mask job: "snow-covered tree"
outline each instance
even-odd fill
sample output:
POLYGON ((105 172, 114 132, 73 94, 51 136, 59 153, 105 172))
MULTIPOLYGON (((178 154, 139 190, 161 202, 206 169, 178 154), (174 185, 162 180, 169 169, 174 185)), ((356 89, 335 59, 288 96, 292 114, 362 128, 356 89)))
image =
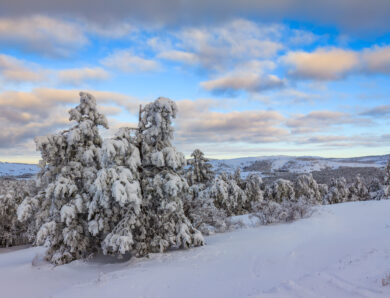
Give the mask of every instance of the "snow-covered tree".
POLYGON ((146 234, 145 228, 142 221, 143 217, 141 210, 142 196, 140 184, 140 170, 141 163, 139 151, 134 139, 131 135, 131 129, 127 128, 121 128, 113 138, 104 141, 101 151, 101 168, 97 174, 97 177, 90 189, 91 194, 93 198, 88 207, 89 232, 96 238, 98 238, 104 253, 117 254, 124 254, 131 251, 137 254, 145 249, 144 239, 146 234))
POLYGON ((22 222, 35 214, 35 220, 39 228, 37 235, 36 243, 48 245, 47 259, 56 264, 63 264, 79 258, 85 257, 96 250, 98 246, 96 239, 92 237, 89 231, 88 212, 89 205, 92 200, 90 189, 96 178, 96 174, 100 168, 100 157, 99 152, 102 142, 98 129, 99 125, 107 128, 107 119, 97 111, 95 98, 91 94, 80 92, 80 104, 75 108, 69 111, 70 116, 69 120, 78 122, 75 126, 59 133, 36 139, 37 149, 41 152, 42 158, 41 164, 42 170, 38 177, 42 189, 35 197, 24 200, 18 209, 18 217, 22 222))
POLYGON ((293 183, 291 181, 283 179, 279 179, 274 182, 266 187, 265 193, 265 197, 267 201, 272 201, 280 203, 281 202, 285 200, 290 201, 296 201, 293 183))
POLYGON ((244 181, 245 187, 244 192, 245 192, 247 199, 245 206, 246 210, 250 211, 254 209, 254 204, 257 204, 263 201, 264 197, 262 186, 263 182, 261 177, 257 174, 253 173, 246 177, 245 182, 244 181))
POLYGON ((194 227, 206 235, 212 234, 212 233, 225 231, 227 227, 225 222, 226 214, 223 209, 217 209, 209 193, 211 185, 215 176, 212 170, 212 166, 207 158, 204 157, 204 153, 200 149, 195 149, 191 155, 193 157, 188 162, 189 166, 186 173, 188 183, 190 186, 187 195, 184 200, 184 211, 186 215, 191 221, 194 227))
POLYGON ((200 231, 205 235, 209 235, 218 232, 224 232, 227 228, 226 221, 226 212, 222 209, 217 208, 214 203, 212 196, 210 192, 211 185, 197 184, 193 184, 190 188, 184 204, 185 213, 192 223, 194 227, 200 231))
POLYGON ((209 162, 209 159, 205 158, 203 153, 200 149, 195 149, 191 155, 193 157, 188 162, 189 167, 187 173, 187 179, 190 186, 197 184, 205 184, 209 182, 214 178, 214 174, 212 170, 212 166, 209 162))
POLYGON ((237 167, 233 175, 233 178, 238 186, 242 189, 245 189, 245 184, 243 178, 242 180, 241 169, 238 167, 237 167))
POLYGON ((238 185, 233 177, 229 176, 225 173, 221 173, 213 182, 210 187, 209 194, 213 200, 216 207, 225 211, 228 216, 233 215, 237 215, 246 213, 245 206, 247 201, 247 197, 243 189, 238 185))
POLYGON ((24 244, 33 241, 35 232, 34 227, 30 222, 21 223, 17 218, 17 209, 20 203, 27 197, 34 195, 35 189, 35 185, 33 180, 24 180, 0 179, 0 246, 10 246, 24 244))
POLYGON ((185 178, 179 173, 186 164, 185 156, 176 150, 172 145, 173 134, 172 119, 176 117, 177 107, 173 101, 167 98, 160 97, 152 103, 145 106, 142 110, 139 126, 138 141, 140 145, 140 149, 142 166, 142 178, 143 202, 142 207, 145 213, 145 219, 147 238, 145 252, 159 252, 164 251, 170 247, 188 247, 202 245, 204 241, 201 233, 193 227, 189 219, 185 216, 183 208, 183 201, 188 192, 188 184, 185 178))
POLYGON ((374 177, 371 181, 368 187, 369 194, 369 198, 372 200, 379 200, 386 199, 385 191, 384 186, 377 177, 374 177))
POLYGON ((384 194, 386 197, 390 197, 390 154, 388 160, 388 162, 385 170, 384 185, 384 189, 383 187, 384 193, 384 194))
POLYGON ((321 192, 319 186, 313 177, 311 173, 310 174, 300 175, 295 182, 294 186, 295 194, 296 198, 305 200, 309 203, 314 204, 322 204, 322 199, 321 192))
POLYGON ((355 178, 353 182, 350 186, 349 189, 349 195, 348 200, 351 201, 359 201, 368 200, 369 198, 369 192, 362 177, 358 174, 355 178))
POLYGON ((329 190, 327 194, 325 195, 324 200, 324 204, 331 204, 340 203, 344 202, 348 200, 349 192, 346 181, 347 180, 343 177, 339 178, 332 178, 331 181, 329 190))

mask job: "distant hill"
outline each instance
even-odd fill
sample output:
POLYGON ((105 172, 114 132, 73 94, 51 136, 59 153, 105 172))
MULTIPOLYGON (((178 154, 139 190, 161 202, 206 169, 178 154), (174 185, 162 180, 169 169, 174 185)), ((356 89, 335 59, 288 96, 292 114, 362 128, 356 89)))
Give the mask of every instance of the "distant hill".
MULTIPOLYGON (((336 170, 342 168, 376 168, 380 171, 387 165, 388 155, 382 155, 380 156, 370 156, 347 158, 327 158, 308 156, 301 157, 287 156, 273 156, 247 157, 231 159, 212 159, 211 161, 215 172, 219 173, 223 171, 228 172, 234 172, 239 166, 244 177, 250 173, 255 172, 264 177, 271 176, 282 173, 299 174, 327 170, 327 171, 336 170)), ((39 172, 39 167, 35 164, 12 163, 0 162, 0 177, 30 177, 39 172)))
POLYGON ((10 177, 27 178, 32 176, 39 172, 39 168, 38 165, 34 164, 12 163, 4 162, 0 162, 0 177, 10 177))

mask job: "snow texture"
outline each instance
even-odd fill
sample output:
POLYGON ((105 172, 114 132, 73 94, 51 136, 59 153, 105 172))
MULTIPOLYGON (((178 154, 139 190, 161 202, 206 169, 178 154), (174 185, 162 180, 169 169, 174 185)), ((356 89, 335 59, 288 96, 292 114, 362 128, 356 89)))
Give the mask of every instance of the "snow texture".
POLYGON ((381 283, 390 273, 390 247, 389 226, 390 200, 347 203, 316 207, 317 211, 312 217, 291 223, 249 228, 206 237, 207 246, 189 250, 177 251, 161 254, 151 254, 149 258, 124 260, 120 263, 115 259, 101 256, 85 261, 77 261, 61 266, 55 267, 43 260, 44 249, 40 247, 30 248, 26 247, 4 248, 0 249, 0 275, 2 297, 13 298, 51 297, 55 298, 80 297, 88 298, 111 297, 184 297, 213 297, 217 298, 242 297, 299 297, 303 298, 322 297, 390 297, 390 287, 381 283))

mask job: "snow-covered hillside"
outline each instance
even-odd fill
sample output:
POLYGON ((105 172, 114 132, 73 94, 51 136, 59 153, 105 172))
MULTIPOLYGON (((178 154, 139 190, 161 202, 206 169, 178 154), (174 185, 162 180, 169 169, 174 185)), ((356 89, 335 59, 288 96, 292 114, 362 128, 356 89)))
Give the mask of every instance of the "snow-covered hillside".
MULTIPOLYGON (((240 167, 244 176, 250 172, 257 172, 261 173, 276 172, 307 173, 314 171, 319 171, 325 169, 336 169, 342 167, 370 167, 381 168, 385 167, 388 159, 388 154, 381 156, 371 156, 351 158, 332 158, 310 157, 273 156, 255 157, 249 157, 230 159, 214 159, 210 161, 216 172, 226 171, 227 172, 234 172, 237 167, 240 167)), ((39 166, 32 164, 12 163, 0 162, 0 176, 10 176, 33 175, 39 171, 39 166)))
POLYGON ((75 261, 69 264, 57 267, 42 261, 43 248, 34 248, 0 249, 0 276, 1 296, 9 298, 20 297, 205 297, 390 297, 390 286, 382 286, 382 280, 390 271, 390 200, 347 203, 325 206, 320 206, 312 217, 289 224, 282 224, 243 229, 228 233, 206 237, 207 245, 203 247, 152 255, 147 259, 132 259, 120 262, 102 257, 84 261, 75 261))
POLYGON ((238 167, 240 167, 244 176, 249 172, 271 173, 280 172, 303 173, 307 173, 315 171, 320 171, 326 169, 337 169, 341 167, 368 167, 381 168, 385 167, 388 159, 388 155, 381 156, 372 156, 349 158, 336 158, 308 157, 275 156, 253 157, 248 157, 232 159, 217 160, 215 159, 210 161, 217 172, 225 171, 228 172, 233 172, 238 167))
POLYGON ((0 177, 5 176, 17 176, 28 175, 32 175, 36 174, 39 170, 39 166, 32 164, 14 163, 0 162, 0 177))

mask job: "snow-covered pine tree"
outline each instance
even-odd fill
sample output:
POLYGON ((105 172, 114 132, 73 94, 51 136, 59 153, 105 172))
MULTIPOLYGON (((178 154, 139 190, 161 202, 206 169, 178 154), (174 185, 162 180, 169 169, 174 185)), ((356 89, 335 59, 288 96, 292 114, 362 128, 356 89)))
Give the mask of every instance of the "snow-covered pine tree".
POLYGON ((279 179, 270 184, 265 187, 264 197, 264 201, 257 204, 253 204, 255 213, 253 214, 260 219, 263 224, 268 224, 273 223, 290 221, 305 217, 310 213, 310 204, 307 199, 301 197, 297 197, 294 190, 294 185, 291 181, 283 179, 279 179))
POLYGON ((361 201, 368 200, 369 198, 369 193, 364 181, 362 177, 358 174, 355 178, 353 182, 350 186, 349 189, 349 193, 348 200, 351 201, 361 201))
POLYGON ((0 179, 0 246, 9 246, 25 244, 33 241, 35 233, 34 226, 29 222, 25 222, 21 223, 17 218, 17 209, 20 203, 27 197, 34 195, 35 191, 35 184, 33 180, 0 179))
POLYGON ((172 119, 176 117, 177 109, 175 102, 167 98, 160 97, 152 103, 146 105, 141 111, 138 138, 140 149, 142 165, 142 182, 143 200, 142 207, 145 213, 145 220, 147 235, 147 245, 146 252, 160 252, 164 251, 170 247, 187 247, 203 245, 204 241, 201 233, 193 227, 189 219, 185 216, 183 208, 183 201, 188 191, 188 184, 185 178, 180 175, 180 171, 186 163, 184 155, 176 150, 172 145, 173 134, 172 119))
POLYGON ((331 204, 340 203, 344 202, 348 200, 349 191, 347 186, 346 179, 343 177, 339 178, 332 178, 331 181, 329 190, 327 194, 325 195, 324 200, 324 204, 331 204))
POLYGON ((265 197, 267 201, 272 201, 280 203, 285 200, 290 201, 292 202, 296 200, 293 183, 291 181, 283 179, 279 178, 281 179, 278 179, 274 182, 266 187, 265 193, 265 197))
POLYGON ((303 175, 300 175, 295 182, 294 185, 295 194, 296 198, 301 199, 306 201, 310 204, 322 204, 322 198, 319 186, 313 177, 311 173, 303 175))
POLYGON ((371 181, 368 188, 369 194, 369 198, 372 200, 379 200, 386 199, 384 187, 383 185, 377 177, 374 177, 371 181))
POLYGON ((184 211, 186 215, 191 221, 194 227, 206 235, 207 235, 217 232, 221 232, 226 230, 226 225, 225 220, 226 216, 225 212, 221 209, 216 208, 213 201, 210 197, 209 190, 211 184, 214 178, 214 174, 212 170, 212 166, 207 158, 204 157, 204 153, 200 149, 195 149, 191 155, 193 158, 188 161, 189 166, 186 173, 188 184, 190 185, 187 196, 184 201, 184 211))
POLYGON ((237 183, 234 177, 232 177, 223 172, 215 179, 210 187, 209 192, 210 197, 212 198, 216 207, 225 211, 228 216, 234 215, 238 215, 246 213, 245 206, 247 201, 247 197, 244 191, 237 183))
POLYGON ((233 178, 238 186, 242 189, 245 189, 245 184, 244 180, 243 180, 241 175, 241 171, 240 167, 237 167, 233 175, 233 178))
POLYGON ((387 198, 390 197, 390 154, 388 160, 388 162, 385 170, 384 185, 384 189, 383 187, 384 194, 387 198))
POLYGON ((245 184, 245 189, 244 189, 247 199, 245 206, 245 210, 251 211, 255 209, 257 209, 257 208, 253 206, 258 204, 262 202, 264 198, 262 187, 263 182, 261 177, 258 175, 254 173, 252 173, 246 177, 244 184, 245 184))
POLYGON ((200 149, 195 149, 191 155, 193 157, 188 162, 189 166, 187 172, 187 180, 190 186, 194 184, 206 184, 210 182, 214 178, 214 174, 212 170, 212 166, 209 162, 209 159, 205 158, 203 153, 200 149))
POLYGON ((80 92, 80 104, 75 108, 69 111, 70 116, 69 120, 78 122, 75 126, 59 133, 36 139, 37 149, 41 151, 42 159, 41 164, 42 170, 38 178, 42 188, 38 195, 30 199, 24 200, 18 209, 18 218, 23 221, 35 214, 34 218, 39 226, 36 243, 40 245, 44 244, 48 246, 47 259, 56 264, 61 264, 84 257, 97 250, 98 244, 88 231, 88 207, 92 199, 89 189, 96 179, 96 175, 100 167, 100 158, 99 153, 102 143, 98 130, 99 125, 107 128, 107 119, 97 111, 95 98, 88 93, 80 92))
POLYGON ((143 217, 141 210, 142 196, 140 184, 140 169, 141 163, 139 150, 135 143, 135 138, 131 136, 132 132, 131 128, 121 128, 113 138, 104 141, 101 151, 101 168, 97 174, 97 177, 90 189, 93 199, 89 205, 88 211, 89 231, 94 237, 98 238, 104 253, 115 254, 124 254, 130 251, 136 255, 141 254, 146 248, 144 243, 146 232, 142 221, 143 217))

